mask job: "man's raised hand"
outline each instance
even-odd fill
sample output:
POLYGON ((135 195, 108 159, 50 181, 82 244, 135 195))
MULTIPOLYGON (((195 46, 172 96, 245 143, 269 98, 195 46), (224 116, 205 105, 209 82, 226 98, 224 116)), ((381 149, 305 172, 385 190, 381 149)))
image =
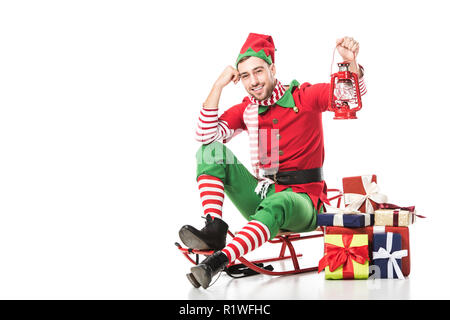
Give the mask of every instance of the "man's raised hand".
POLYGON ((352 73, 357 73, 360 78, 363 74, 356 61, 356 58, 359 52, 359 42, 355 40, 351 37, 344 37, 336 40, 336 48, 344 61, 350 63, 349 67, 349 71, 354 72, 352 73))
POLYGON ((239 72, 234 68, 230 65, 225 68, 225 69, 216 81, 215 85, 221 88, 223 88, 227 85, 228 85, 232 80, 235 84, 239 82, 240 78, 239 72))
POLYGON ((359 42, 355 40, 351 37, 344 37, 336 40, 336 47, 343 60, 349 62, 354 62, 355 59, 359 52, 359 42))
POLYGON ((214 84, 206 100, 202 106, 206 109, 214 109, 218 108, 218 106, 222 90, 222 89, 232 81, 236 84, 239 82, 240 78, 239 72, 231 66, 227 66, 219 77, 214 84))

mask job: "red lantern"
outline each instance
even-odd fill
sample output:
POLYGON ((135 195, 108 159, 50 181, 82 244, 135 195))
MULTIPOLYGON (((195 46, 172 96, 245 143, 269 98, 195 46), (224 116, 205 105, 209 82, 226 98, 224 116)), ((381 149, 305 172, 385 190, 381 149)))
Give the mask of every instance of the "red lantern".
POLYGON ((338 63, 339 71, 331 76, 330 97, 328 110, 336 113, 334 119, 357 119, 356 112, 360 110, 362 106, 359 84, 358 75, 349 71, 349 63, 346 62, 338 63), (356 105, 357 106, 351 109, 351 105, 356 105))

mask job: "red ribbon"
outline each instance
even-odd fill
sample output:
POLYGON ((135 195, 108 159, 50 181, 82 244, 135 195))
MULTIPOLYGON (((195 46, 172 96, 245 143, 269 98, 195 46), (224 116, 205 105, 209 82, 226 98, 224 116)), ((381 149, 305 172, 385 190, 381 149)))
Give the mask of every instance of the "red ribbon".
MULTIPOLYGON (((422 218, 426 218, 425 216, 416 214, 415 211, 415 206, 403 207, 398 206, 394 204, 386 203, 380 203, 379 205, 379 209, 393 209, 406 210, 413 213, 413 223, 415 219, 415 217, 422 218)), ((395 218, 395 210, 394 212, 394 220, 395 218)), ((398 218, 398 211, 397 213, 397 220, 398 218)), ((398 219, 397 221, 397 226, 398 224, 398 219)))
POLYGON ((380 203, 379 205, 379 209, 393 209, 406 210, 412 212, 416 211, 415 210, 415 206, 403 207, 398 206, 394 204, 386 203, 380 203))
POLYGON ((319 261, 318 272, 321 272, 328 265, 331 272, 335 271, 338 267, 343 266, 343 278, 354 278, 353 264, 352 261, 353 260, 363 265, 369 259, 368 250, 368 245, 352 247, 350 247, 353 238, 353 234, 341 234, 344 247, 342 247, 327 243, 325 243, 325 256, 319 261))
POLYGON ((393 212, 393 226, 396 227, 398 226, 399 218, 399 210, 395 209, 393 212))

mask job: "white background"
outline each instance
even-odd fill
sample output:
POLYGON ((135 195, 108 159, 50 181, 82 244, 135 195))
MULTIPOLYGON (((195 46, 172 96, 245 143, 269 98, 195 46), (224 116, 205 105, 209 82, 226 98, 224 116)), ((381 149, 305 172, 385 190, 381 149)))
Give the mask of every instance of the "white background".
MULTIPOLYGON (((195 153, 199 145, 193 139, 199 109, 215 79, 226 66, 233 63, 249 32, 272 34, 277 48, 276 61, 278 80, 288 84, 294 78, 301 82, 328 82, 335 39, 351 35, 361 43, 359 61, 366 69, 367 94, 357 120, 336 122, 330 112, 323 115, 326 155, 324 168, 329 187, 341 187, 341 177, 373 173, 378 175, 379 185, 393 203, 416 206, 427 217, 411 227, 412 272, 410 279, 416 279, 406 296, 412 298, 450 298, 446 288, 448 263, 447 240, 449 169, 448 140, 449 124, 449 45, 447 31, 450 25, 444 1, 344 1, 258 1, 2 1, 0 5, 0 299, 184 299, 192 297, 190 285, 184 277, 190 267, 173 246, 180 226, 187 223, 201 225, 201 209, 195 181, 195 153)), ((225 89, 220 106, 223 110, 241 101, 245 93, 240 84, 225 89)), ((249 163, 246 133, 230 143, 230 147, 245 164, 249 163)), ((244 221, 228 201, 224 204, 224 214, 232 230, 240 228, 244 221)))

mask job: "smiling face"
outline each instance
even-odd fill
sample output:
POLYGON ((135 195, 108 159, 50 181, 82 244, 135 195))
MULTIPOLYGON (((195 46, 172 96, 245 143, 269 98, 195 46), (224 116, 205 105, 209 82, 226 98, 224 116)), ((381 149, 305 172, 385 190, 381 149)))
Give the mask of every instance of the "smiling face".
POLYGON ((268 63, 257 57, 251 56, 245 60, 240 62, 237 67, 240 75, 240 79, 242 82, 247 92, 257 100, 261 101, 266 99, 270 97, 272 93, 275 86, 276 81, 275 76, 276 70, 274 64, 268 65, 268 63))

